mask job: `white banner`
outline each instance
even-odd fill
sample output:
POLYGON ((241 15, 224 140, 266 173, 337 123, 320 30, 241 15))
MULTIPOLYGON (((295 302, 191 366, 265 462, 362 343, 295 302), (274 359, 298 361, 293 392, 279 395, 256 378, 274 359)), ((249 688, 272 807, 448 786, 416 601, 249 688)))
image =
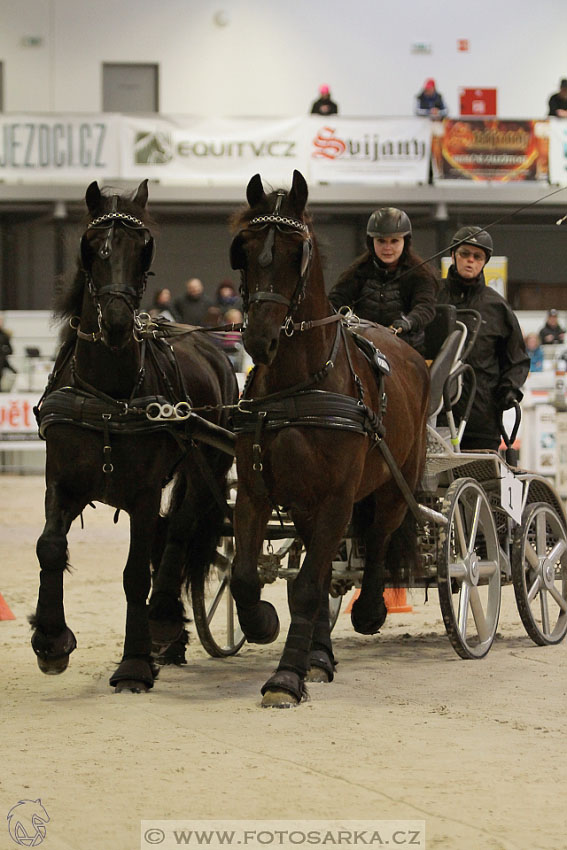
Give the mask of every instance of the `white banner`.
POLYGON ((7 182, 84 182, 88 180, 114 178, 119 177, 120 116, 111 114, 85 115, 44 114, 40 115, 20 114, 0 114, 0 180, 7 182))
POLYGON ((567 185, 567 120, 560 118, 549 118, 549 180, 551 184, 567 185))
POLYGON ((38 429, 32 407, 37 403, 38 398, 37 394, 13 393, 0 393, 0 442, 16 440, 39 440, 38 429))
POLYGON ((334 183, 338 182, 388 184, 414 184, 428 183, 431 146, 431 120, 422 118, 339 120, 334 116, 310 118, 309 174, 311 181, 334 183))
POLYGON ((301 118, 275 120, 194 118, 183 116, 164 116, 153 118, 138 118, 134 116, 123 116, 121 147, 121 176, 126 179, 156 178, 163 183, 187 183, 211 185, 243 184, 259 171, 266 182, 274 185, 289 184, 294 168, 304 171, 307 159, 301 118))

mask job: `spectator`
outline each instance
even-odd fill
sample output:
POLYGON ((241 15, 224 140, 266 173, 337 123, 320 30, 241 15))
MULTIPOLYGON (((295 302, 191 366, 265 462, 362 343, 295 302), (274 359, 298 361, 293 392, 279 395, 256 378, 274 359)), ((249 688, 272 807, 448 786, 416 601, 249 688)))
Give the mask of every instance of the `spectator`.
POLYGON ((207 311, 212 305, 211 299, 204 294, 204 288, 200 279, 196 278, 192 278, 186 281, 186 293, 174 301, 174 309, 182 323, 197 326, 201 326, 207 311))
POLYGON ((4 328, 4 318, 2 314, 0 314, 0 392, 2 388, 2 378, 5 368, 15 374, 18 372, 9 362, 8 358, 13 352, 11 344, 11 332, 4 328))
POLYGON ((216 294, 216 305, 220 308, 223 313, 232 308, 240 309, 241 305, 241 299, 231 280, 225 279, 218 286, 216 294))
POLYGON ((543 371, 544 357, 544 353, 540 343, 539 337, 537 333, 528 333, 525 337, 525 342, 526 350, 530 359, 530 372, 539 372, 543 371))
POLYGON ((214 328, 223 324, 224 320, 222 311, 217 305, 211 305, 206 311, 201 322, 202 326, 208 328, 214 328))
POLYGON ((567 118, 567 78, 560 80, 560 88, 559 92, 555 93, 550 97, 548 102, 549 112, 549 116, 561 117, 562 118, 567 118))
MULTIPOLYGON (((439 295, 439 302, 479 311, 482 319, 476 340, 467 360, 476 374, 476 390, 469 419, 461 441, 461 448, 470 450, 485 449, 498 450, 501 441, 500 418, 503 411, 513 406, 523 398, 521 390, 530 368, 530 362, 517 318, 506 300, 492 288, 486 285, 483 270, 494 250, 491 235, 479 227, 467 226, 459 229, 453 236, 451 251, 452 261, 444 287, 439 295)), ((458 420, 469 397, 466 384, 463 394, 455 407, 455 415, 458 420)), ((464 315, 463 319, 467 325, 470 320, 464 315)))
POLYGON ((174 322, 180 321, 173 305, 171 291, 167 288, 162 288, 155 293, 151 309, 149 311, 149 315, 153 318, 162 318, 174 322))
MULTIPOLYGON (((223 332, 222 336, 221 345, 231 361, 233 366, 237 371, 240 367, 242 358, 242 349, 241 334, 240 330, 228 330, 223 332)), ((243 317, 242 312, 236 308, 230 308, 224 315, 224 320, 226 324, 238 325, 242 323, 243 317)))
POLYGON ((382 325, 391 327, 401 334, 401 338, 420 351, 424 341, 424 327, 434 318, 437 289, 437 281, 432 271, 411 248, 411 237, 412 231, 410 219, 404 211, 388 207, 376 210, 369 218, 366 233, 367 249, 342 275, 328 297, 336 310, 344 306, 352 308, 356 315, 382 325))
POLYGON ((415 114, 419 116, 428 116, 435 119, 443 119, 448 113, 448 109, 445 104, 442 96, 436 89, 435 79, 430 78, 425 81, 423 89, 416 97, 415 114))
POLYGON ((548 312, 546 323, 539 332, 539 337, 542 345, 556 344, 564 342, 564 329, 559 325, 558 318, 558 311, 555 309, 550 309, 548 312))
POLYGON ((331 99, 329 86, 323 83, 319 88, 319 99, 314 102, 311 109, 311 114, 319 114, 323 115, 338 114, 338 109, 337 104, 331 99))

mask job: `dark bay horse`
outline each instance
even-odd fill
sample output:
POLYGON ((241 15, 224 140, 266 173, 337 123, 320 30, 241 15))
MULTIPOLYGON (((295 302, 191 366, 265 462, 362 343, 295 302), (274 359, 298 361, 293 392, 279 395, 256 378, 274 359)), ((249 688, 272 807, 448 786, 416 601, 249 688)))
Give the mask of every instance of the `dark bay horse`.
POLYGON ((250 642, 267 643, 276 638, 279 626, 276 610, 262 599, 256 566, 268 518, 276 505, 288 509, 307 552, 290 596, 291 622, 279 667, 262 688, 264 706, 285 707, 298 704, 306 694, 304 681, 311 668, 317 681, 333 679, 334 664, 328 617, 328 594, 332 561, 353 514, 365 543, 366 561, 361 593, 351 612, 355 630, 368 634, 377 632, 387 616, 383 596, 385 567, 395 574, 398 553, 411 548, 413 538, 406 531, 407 502, 392 474, 392 459, 413 493, 424 465, 429 389, 428 369, 422 356, 387 329, 375 327, 363 333, 382 354, 382 380, 378 380, 370 361, 377 356, 371 346, 367 358, 326 297, 318 246, 306 208, 308 189, 303 176, 295 170, 291 190, 265 193, 259 174, 247 186, 248 207, 233 217, 232 267, 241 269, 244 305, 247 315, 242 341, 256 364, 234 417, 238 482, 235 518, 236 553, 231 584, 242 629, 250 642))
POLYGON ((178 335, 171 337, 165 327, 145 322, 138 310, 155 249, 146 208, 148 189, 145 180, 131 198, 101 191, 95 181, 85 192, 88 212, 75 279, 59 294, 56 315, 69 321, 47 390, 36 409, 41 432, 47 441, 45 514, 47 522, 36 544, 40 568, 39 598, 34 618, 32 643, 41 671, 51 674, 63 672, 77 643, 65 621, 62 580, 67 563, 67 534, 71 525, 89 503, 99 501, 126 511, 130 517, 130 546, 123 578, 127 609, 123 657, 110 682, 118 690, 144 691, 152 687, 157 670, 152 660, 150 624, 163 645, 181 639, 184 620, 180 592, 181 582, 205 571, 212 562, 223 519, 222 501, 215 495, 224 494, 225 476, 233 457, 217 445, 227 421, 227 406, 237 401, 237 383, 229 360, 204 333, 177 326, 178 335), (160 519, 161 490, 170 479, 174 482, 171 506, 165 520, 160 519), (156 568, 149 618, 147 600, 151 583, 150 558, 156 568), (197 433, 188 427, 196 422, 205 444, 192 442, 197 433), (207 407, 201 419, 193 410, 207 407))

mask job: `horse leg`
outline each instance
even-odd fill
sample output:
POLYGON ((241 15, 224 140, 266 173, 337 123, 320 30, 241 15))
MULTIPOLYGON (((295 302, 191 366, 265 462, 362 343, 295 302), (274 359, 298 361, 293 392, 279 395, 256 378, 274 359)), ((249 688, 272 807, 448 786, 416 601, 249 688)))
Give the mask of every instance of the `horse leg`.
POLYGON ((244 634, 249 642, 263 644, 274 642, 279 634, 279 620, 274 606, 261 598, 261 587, 258 572, 258 558, 262 548, 265 530, 271 511, 270 505, 262 499, 255 502, 243 487, 239 486, 237 497, 234 522, 236 549, 230 586, 237 610, 239 622, 244 634))
POLYGON ((385 584, 385 558, 393 533, 401 526, 407 507, 405 502, 400 499, 399 492, 392 492, 390 499, 381 495, 380 510, 375 507, 371 525, 363 533, 365 552, 365 564, 360 595, 354 603, 351 612, 351 622, 356 632, 363 634, 376 634, 385 622, 387 615, 387 610, 383 595, 385 584))
POLYGON ((34 630, 31 641, 41 672, 52 675, 62 673, 67 669, 70 654, 76 647, 76 638, 67 626, 65 620, 63 598, 63 577, 67 562, 67 534, 73 520, 84 508, 84 504, 71 507, 60 486, 50 481, 47 486, 45 498, 46 523, 36 545, 36 551, 40 566, 40 585, 36 613, 29 619, 34 630))
POLYGON ((325 577, 325 586, 317 619, 314 626, 311 649, 309 655, 309 664, 305 680, 313 683, 328 683, 333 681, 336 664, 332 648, 328 597, 331 577, 331 569, 325 577))
POLYGON ((378 544, 372 540, 370 535, 366 535, 364 543, 365 547, 365 563, 360 594, 353 604, 351 611, 351 620, 354 630, 361 634, 376 634, 384 623, 387 616, 387 610, 383 595, 385 585, 383 556, 388 540, 384 539, 378 544))
POLYGON ((145 692, 152 688, 157 674, 157 669, 152 662, 151 651, 151 640, 148 617, 147 600, 151 585, 150 566, 150 554, 159 506, 159 494, 157 498, 146 495, 145 504, 141 505, 139 496, 138 505, 130 511, 130 545, 127 562, 123 574, 123 585, 127 602, 126 624, 123 656, 121 662, 109 681, 117 693, 127 691, 135 693, 145 692))
MULTIPOLYGON (((332 558, 338 548, 343 531, 348 522, 349 514, 345 512, 345 498, 343 494, 339 498, 329 499, 319 514, 310 534, 305 537, 307 552, 299 574, 293 583, 290 600, 291 621, 284 649, 276 672, 267 680, 262 689, 262 706, 281 708, 295 706, 307 697, 304 680, 314 658, 322 662, 332 675, 334 667, 328 615, 328 596, 332 558)), ((300 533, 302 524, 294 517, 300 533)))
POLYGON ((188 640, 185 611, 181 596, 188 541, 194 521, 194 516, 185 501, 186 480, 181 480, 175 484, 172 506, 167 517, 159 519, 157 534, 161 539, 155 548, 152 558, 155 568, 149 605, 150 630, 152 638, 152 651, 155 661, 160 664, 174 664, 181 665, 186 663, 185 652, 188 640))

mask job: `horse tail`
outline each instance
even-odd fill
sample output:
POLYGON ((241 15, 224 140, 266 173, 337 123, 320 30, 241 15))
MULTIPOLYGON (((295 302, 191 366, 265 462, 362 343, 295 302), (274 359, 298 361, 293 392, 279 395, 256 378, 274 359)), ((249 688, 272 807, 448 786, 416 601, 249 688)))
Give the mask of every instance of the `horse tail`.
POLYGON ((385 553, 385 567, 393 586, 398 587, 407 585, 411 577, 420 566, 420 554, 418 544, 418 524, 412 512, 408 509, 401 524, 392 534, 385 553))

